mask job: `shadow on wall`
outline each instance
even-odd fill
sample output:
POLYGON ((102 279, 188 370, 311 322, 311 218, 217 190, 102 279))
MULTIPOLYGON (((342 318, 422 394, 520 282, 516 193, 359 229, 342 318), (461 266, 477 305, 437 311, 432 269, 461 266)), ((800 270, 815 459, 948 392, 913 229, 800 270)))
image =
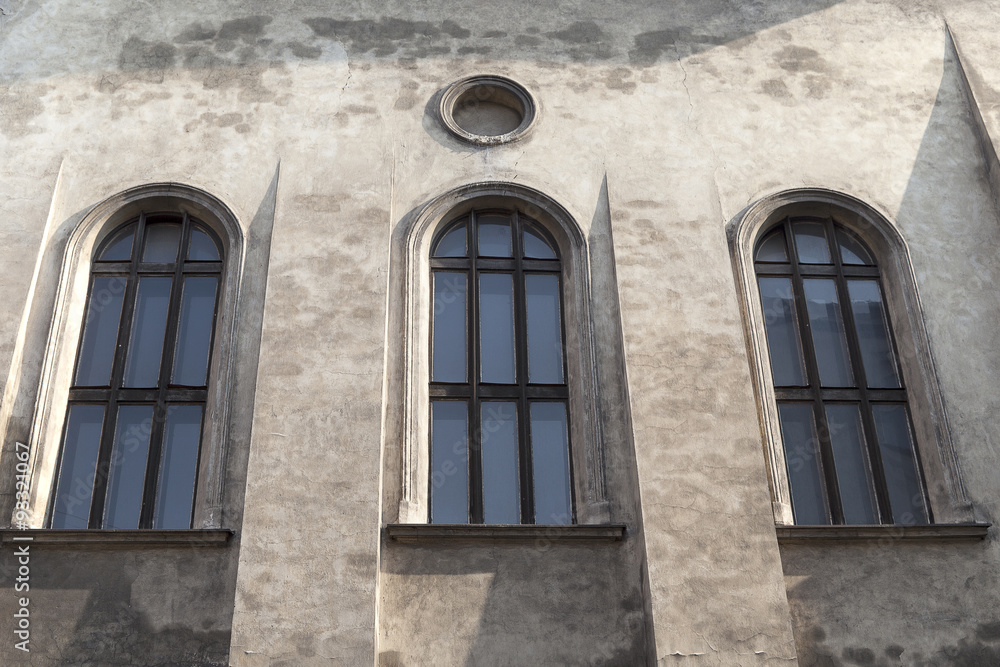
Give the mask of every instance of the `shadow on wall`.
MULTIPOLYGON (((842 0, 787 0, 767 3, 688 0, 667 3, 634 1, 627 9, 594 0, 576 2, 573 15, 567 15, 556 4, 519 1, 483 7, 477 4, 464 11, 452 4, 393 7, 350 14, 324 15, 319 10, 292 3, 271 15, 234 16, 223 3, 204 2, 186 22, 175 6, 143 12, 107 9, 100 40, 79 27, 80 22, 97 21, 98 8, 62 6, 40 13, 32 2, 9 10, 0 29, 0 114, 5 118, 0 130, 12 139, 38 131, 30 122, 54 103, 42 81, 52 76, 76 73, 92 74, 94 91, 101 96, 127 92, 129 83, 162 84, 177 71, 187 73, 207 90, 231 90, 243 104, 287 104, 290 96, 282 87, 282 78, 300 64, 349 61, 352 67, 382 62, 401 70, 418 70, 422 59, 454 60, 466 74, 470 63, 483 70, 496 69, 496 64, 523 61, 570 69, 568 76, 590 86, 593 76, 571 69, 574 64, 619 68, 605 82, 612 94, 629 94, 635 87, 633 70, 695 54, 722 44, 739 49, 760 31, 837 4, 842 0), (52 57, 39 57, 38 43, 49 43, 60 42, 52 57)), ((250 134, 253 126, 249 110, 218 114, 208 111, 186 124, 185 132, 202 123, 250 134)), ((405 82, 394 108, 405 110, 420 103, 405 87, 418 82, 405 82)), ((170 94, 165 89, 160 98, 152 91, 129 105, 163 102, 170 94)), ((346 113, 377 113, 376 107, 353 105, 346 113)))
MULTIPOLYGON (((984 617, 984 610, 999 610, 1000 571, 996 565, 996 531, 984 542, 945 544, 904 544, 879 541, 857 546, 784 546, 781 552, 799 660, 801 665, 911 665, 915 667, 946 665, 1000 665, 1000 610, 984 617)), ((982 152, 960 83, 962 74, 952 46, 945 44, 943 76, 896 219, 910 250, 923 302, 948 321, 927 320, 932 349, 937 353, 938 370, 974 385, 1000 365, 981 344, 992 339, 988 323, 997 321, 995 287, 988 277, 997 270, 985 265, 995 259, 997 228, 982 152), (956 349, 964 349, 963 358, 956 357, 956 349)), ((982 445, 990 440, 984 432, 961 437, 953 430, 960 452, 963 439, 982 445)), ((945 406, 964 415, 962 429, 970 422, 968 406, 945 406)), ((997 401, 993 392, 975 403, 981 407, 997 401)), ((967 461, 964 474, 975 472, 967 461)))

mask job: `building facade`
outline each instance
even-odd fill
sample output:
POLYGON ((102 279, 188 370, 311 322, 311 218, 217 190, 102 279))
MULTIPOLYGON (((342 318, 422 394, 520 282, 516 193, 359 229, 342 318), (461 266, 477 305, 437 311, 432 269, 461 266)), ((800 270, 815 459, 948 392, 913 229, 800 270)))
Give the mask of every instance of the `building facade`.
POLYGON ((1000 7, 986 0, 618 3, 174 2, 0 0, 0 364, 4 379, 0 420, 0 606, 3 665, 757 665, 1000 665, 1000 549, 994 524, 1000 496, 1000 297, 1000 71, 995 62, 1000 7))

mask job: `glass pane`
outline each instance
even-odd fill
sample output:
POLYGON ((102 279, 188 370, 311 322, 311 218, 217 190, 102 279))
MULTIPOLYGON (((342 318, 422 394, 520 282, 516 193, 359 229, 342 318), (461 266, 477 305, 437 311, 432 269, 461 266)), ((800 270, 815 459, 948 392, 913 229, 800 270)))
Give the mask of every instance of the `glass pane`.
POLYGON ((467 257, 466 242, 466 225, 463 224, 458 227, 450 231, 443 236, 438 243, 432 255, 436 257, 467 257))
POLYGON ((204 386, 207 382, 207 375, 213 326, 214 322, 217 277, 192 276, 183 279, 183 288, 172 380, 174 384, 186 386, 204 386))
POLYGON ((139 282, 123 385, 127 387, 157 387, 162 354, 172 278, 168 277, 142 277, 139 282))
POLYGON ((562 337, 559 292, 559 276, 531 274, 524 276, 527 317, 528 361, 529 383, 561 384, 564 380, 562 352, 562 337))
POLYGON ((90 511, 105 410, 104 406, 75 404, 69 408, 55 503, 52 510, 51 529, 88 529, 90 511))
POLYGON ((778 408, 790 486, 793 511, 795 523, 799 525, 820 525, 830 523, 819 455, 819 442, 816 431, 812 406, 808 404, 799 404, 779 403, 778 408))
POLYGON ((825 387, 848 387, 855 386, 847 350, 846 338, 836 286, 833 279, 803 279, 803 286, 813 343, 820 375, 821 385, 825 387))
POLYGON ((103 251, 98 259, 101 261, 123 262, 130 261, 131 257, 132 244, 136 225, 131 224, 116 234, 114 239, 110 241, 103 251))
POLYGON ((848 287, 867 383, 870 388, 899 388, 900 384, 894 350, 889 338, 887 321, 878 282, 874 280, 848 280, 848 287))
POLYGON ((790 277, 760 277, 759 284, 774 386, 805 386, 804 367, 790 277))
POLYGON ((218 261, 220 257, 218 249, 215 243, 210 236, 203 231, 198 229, 192 229, 189 249, 187 259, 193 261, 218 261))
POLYGON ((468 474, 468 409, 466 401, 436 401, 431 402, 432 435, 431 454, 431 523, 456 523, 463 524, 469 522, 468 474))
POLYGON ((482 467, 484 524, 520 524, 520 505, 518 456, 517 415, 516 402, 482 402, 482 467))
POLYGON ((195 488, 202 421, 202 405, 174 405, 167 408, 154 512, 153 528, 174 529, 190 528, 195 488))
POLYGON ((556 253, 546 240, 540 235, 526 225, 523 232, 524 252, 524 258, 551 259, 557 259, 556 253))
POLYGON ((572 524, 572 511, 568 451, 568 432, 566 408, 565 403, 553 402, 531 402, 530 407, 530 423, 535 513, 535 522, 541 524, 572 524))
POLYGON ((863 244, 850 233, 838 228, 836 232, 842 263, 850 265, 863 265, 874 266, 875 264, 869 251, 865 248, 863 244))
POLYGON ((815 222, 795 222, 792 227, 799 261, 803 263, 822 264, 832 263, 823 224, 815 222))
POLYGON ((444 272, 434 272, 433 352, 432 382, 467 382, 467 277, 466 273, 444 272))
POLYGON ((511 384, 515 382, 514 353, 513 275, 509 274, 480 274, 479 279, 481 375, 482 382, 501 383, 511 384))
POLYGON ((110 467, 103 528, 134 529, 139 527, 153 410, 152 405, 124 405, 119 407, 110 467))
POLYGON ((783 230, 780 226, 765 237, 758 247, 755 260, 765 262, 787 262, 788 258, 784 238, 783 230))
POLYGON ((479 255, 493 257, 511 257, 511 230, 509 218, 505 216, 482 216, 478 218, 479 255))
POLYGON ((177 257, 181 226, 173 223, 155 223, 147 226, 146 231, 145 245, 142 262, 171 263, 176 261, 177 257))
POLYGON ((918 471, 906 408, 902 405, 873 405, 872 409, 892 512, 893 524, 925 524, 929 522, 924 500, 923 488, 918 471))
POLYGON ((95 276, 92 283, 75 380, 75 386, 108 386, 116 347, 125 289, 127 284, 127 278, 120 276, 95 276))
POLYGON ((878 523, 875 512, 875 502, 873 498, 870 472, 858 405, 854 404, 827 404, 825 408, 835 464, 845 523, 850 524, 871 524, 878 523))

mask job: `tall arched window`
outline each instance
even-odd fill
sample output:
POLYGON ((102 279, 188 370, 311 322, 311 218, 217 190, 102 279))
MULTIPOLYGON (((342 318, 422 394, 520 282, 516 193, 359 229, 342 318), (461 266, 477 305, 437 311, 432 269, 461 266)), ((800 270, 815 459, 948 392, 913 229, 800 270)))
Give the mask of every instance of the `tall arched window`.
POLYGON ((191 528, 200 448, 209 390, 209 372, 224 259, 220 241, 208 226, 185 213, 141 214, 112 231, 94 253, 84 322, 69 396, 55 496, 48 515, 51 528, 191 528))
POLYGON ((879 270, 874 254, 858 236, 829 217, 800 216, 782 219, 761 237, 754 250, 754 265, 760 297, 793 514, 796 524, 924 524, 932 520, 905 388, 879 270))
POLYGON ((570 456, 567 373, 562 295, 563 268, 556 245, 541 225, 515 210, 474 210, 444 225, 431 246, 431 268, 430 459, 430 518, 432 523, 543 524, 570 524, 574 519, 570 456))

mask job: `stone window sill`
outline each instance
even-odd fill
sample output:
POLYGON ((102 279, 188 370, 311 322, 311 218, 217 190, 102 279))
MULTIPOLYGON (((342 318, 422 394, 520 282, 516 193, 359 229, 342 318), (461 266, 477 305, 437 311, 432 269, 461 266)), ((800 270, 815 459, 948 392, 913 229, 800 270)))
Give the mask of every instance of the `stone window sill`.
POLYGON ((618 542, 623 540, 626 532, 626 524, 572 525, 530 525, 432 524, 389 524, 385 527, 387 536, 392 540, 403 543, 435 543, 459 541, 570 543, 589 541, 594 542, 618 542))
POLYGON ((887 543, 899 541, 908 542, 920 541, 925 542, 971 541, 984 540, 992 523, 969 523, 965 524, 898 525, 843 525, 801 526, 777 525, 776 530, 779 544, 802 544, 820 541, 849 542, 870 542, 887 543))
POLYGON ((43 546, 64 546, 76 548, 89 547, 225 547, 235 532, 228 529, 173 529, 167 530, 145 529, 126 530, 108 529, 80 530, 54 529, 0 529, 0 544, 26 544, 43 546))

